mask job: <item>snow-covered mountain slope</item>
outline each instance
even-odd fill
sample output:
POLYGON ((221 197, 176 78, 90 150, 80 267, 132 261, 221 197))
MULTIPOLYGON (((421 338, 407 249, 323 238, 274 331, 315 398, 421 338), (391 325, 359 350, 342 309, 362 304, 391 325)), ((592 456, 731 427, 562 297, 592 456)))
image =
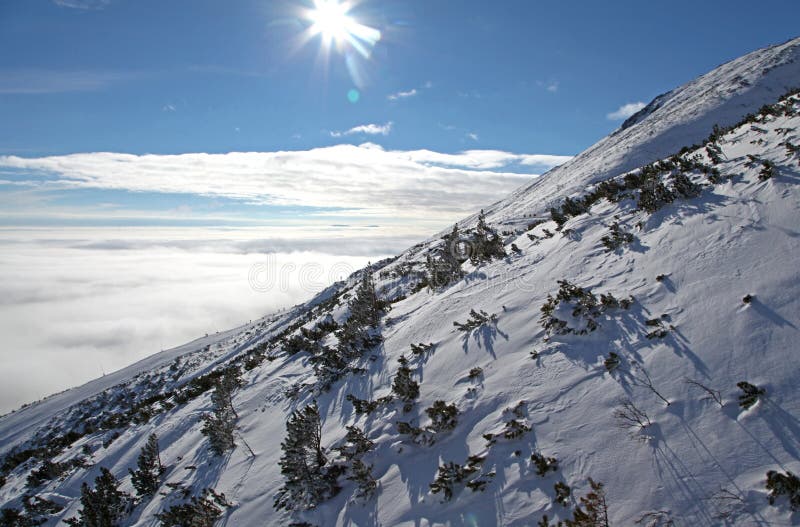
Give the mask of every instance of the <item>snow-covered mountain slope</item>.
POLYGON ((547 209, 550 204, 576 192, 586 185, 624 172, 668 156, 707 137, 714 125, 728 126, 738 121, 744 115, 755 111, 767 101, 772 101, 788 90, 797 86, 800 69, 800 37, 783 44, 758 50, 720 66, 712 71, 674 90, 656 98, 642 110, 630 118, 616 131, 571 160, 514 192, 507 198, 487 209, 489 220, 497 222, 517 218, 523 213, 535 214, 547 209))
MULTIPOLYGON (((53 501, 59 511, 23 513, 56 525, 79 515, 82 482, 91 485, 104 467, 120 480, 120 491, 135 494, 129 474, 150 434, 157 434, 164 471, 156 495, 138 500, 119 520, 123 526, 170 525, 155 514, 176 507, 208 488, 225 495, 209 508, 220 510, 216 525, 408 525, 534 525, 572 518, 590 489, 589 478, 604 485, 610 525, 795 525, 800 519, 785 495, 769 504, 766 474, 800 473, 800 394, 796 387, 800 317, 800 94, 780 98, 789 86, 800 86, 799 40, 740 58, 663 97, 630 125, 488 211, 487 222, 501 231, 506 257, 461 263, 461 275, 448 283, 425 286, 441 272, 443 242, 438 238, 419 244, 392 260, 379 262, 290 311, 161 354, 125 370, 0 418, 2 450, 0 505, 21 510, 24 493, 53 501), (342 488, 308 510, 277 510, 272 504, 287 480, 280 467, 290 414, 315 402, 321 416, 322 474, 342 488), (219 405, 225 366, 241 379, 230 400, 235 418, 234 448, 214 456, 201 419, 219 405), (373 443, 360 455, 377 484, 372 497, 358 498, 355 464, 337 451, 354 425, 373 443), (379 301, 364 302, 365 274, 373 280, 379 301), (442 411, 455 404, 455 426, 441 425, 442 411), (420 385, 417 395, 397 388, 404 376, 420 385), (356 321, 382 310, 376 328, 356 321)), ((478 251, 484 245, 475 222, 464 222, 459 240, 478 251)))

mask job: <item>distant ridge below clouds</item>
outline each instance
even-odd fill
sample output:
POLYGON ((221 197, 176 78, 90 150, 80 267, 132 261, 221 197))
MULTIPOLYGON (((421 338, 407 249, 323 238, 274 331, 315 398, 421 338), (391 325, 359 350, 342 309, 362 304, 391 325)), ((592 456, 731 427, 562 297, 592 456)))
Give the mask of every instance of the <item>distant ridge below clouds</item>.
POLYGON ((441 153, 428 150, 391 151, 370 142, 358 146, 345 144, 302 151, 256 152, 235 152, 220 154, 194 153, 171 155, 139 155, 103 152, 32 158, 0 155, 0 179, 38 185, 42 190, 99 189, 138 192, 174 193, 224 197, 262 205, 284 205, 332 209, 355 215, 383 215, 400 218, 419 217, 447 217, 470 212, 490 203, 545 171, 569 160, 569 156, 512 153, 494 150, 470 150, 453 154, 441 153))

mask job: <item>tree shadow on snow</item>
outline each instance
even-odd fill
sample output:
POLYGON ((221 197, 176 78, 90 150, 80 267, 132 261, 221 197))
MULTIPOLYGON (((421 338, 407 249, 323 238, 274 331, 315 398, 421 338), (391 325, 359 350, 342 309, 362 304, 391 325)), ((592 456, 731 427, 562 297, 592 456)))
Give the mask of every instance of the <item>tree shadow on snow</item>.
POLYGON ((798 329, 795 325, 761 302, 760 302, 756 296, 751 301, 749 306, 757 312, 761 316, 767 319, 776 325, 781 327, 788 326, 794 329, 798 329))
POLYGON ((780 406, 768 398, 763 398, 764 406, 763 411, 759 412, 758 416, 765 421, 767 425, 775 436, 779 439, 785 451, 790 454, 796 459, 800 459, 800 421, 786 411, 780 406))
POLYGON ((509 340, 509 336, 498 328, 496 322, 485 324, 476 329, 465 333, 462 337, 462 348, 464 353, 468 353, 470 337, 474 340, 479 349, 484 349, 495 359, 497 358, 494 349, 494 341, 497 339, 498 335, 505 340, 509 340))
POLYGON ((713 526, 718 525, 718 520, 713 518, 697 499, 698 495, 703 497, 706 493, 702 485, 677 453, 669 445, 658 423, 654 422, 646 428, 646 432, 649 437, 647 441, 653 452, 653 459, 654 467, 661 481, 665 483, 672 482, 670 487, 665 486, 665 492, 679 492, 682 497, 675 502, 682 502, 686 505, 685 514, 689 517, 694 517, 692 525, 706 525, 713 526))

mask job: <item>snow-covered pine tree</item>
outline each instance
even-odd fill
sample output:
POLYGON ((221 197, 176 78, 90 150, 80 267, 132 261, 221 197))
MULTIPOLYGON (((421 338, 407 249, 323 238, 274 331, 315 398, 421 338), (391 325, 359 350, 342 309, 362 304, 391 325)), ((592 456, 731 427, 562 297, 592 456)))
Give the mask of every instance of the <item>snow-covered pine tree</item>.
POLYGON ((452 231, 443 237, 444 244, 436 250, 433 255, 428 255, 426 259, 426 272, 429 288, 434 289, 444 286, 452 282, 459 280, 463 275, 461 268, 461 263, 466 259, 461 249, 462 239, 456 223, 452 231))
POLYGON ((355 426, 346 426, 347 432, 343 444, 334 449, 340 453, 340 455, 348 461, 360 457, 365 453, 372 449, 374 442, 368 439, 362 429, 355 426))
POLYGON ((426 413, 431 420, 429 427, 433 432, 440 433, 454 429, 457 423, 458 410, 455 404, 446 404, 446 402, 441 400, 436 400, 433 405, 425 410, 426 413))
POLYGON ((589 478, 589 483, 592 490, 585 496, 580 498, 581 506, 577 507, 573 513, 573 518, 565 520, 565 527, 609 527, 608 507, 605 494, 604 485, 589 478))
POLYGON ((157 515, 162 527, 213 527, 217 519, 222 515, 224 508, 230 506, 224 494, 218 494, 213 489, 205 488, 199 496, 193 496, 188 502, 173 506, 157 515))
POLYGON ((362 274, 361 281, 356 291, 356 297, 350 307, 350 318, 354 318, 360 325, 373 328, 378 327, 381 311, 372 275, 371 268, 367 267, 362 274))
POLYGON ((238 376, 239 372, 236 367, 226 369, 223 373, 215 382, 215 388, 211 396, 212 412, 202 415, 203 426, 200 432, 208 438, 211 451, 216 455, 221 455, 235 447, 234 434, 238 415, 235 410, 232 399, 234 390, 241 386, 241 380, 238 376))
POLYGON ((317 378, 318 385, 322 390, 326 390, 342 376, 347 366, 347 363, 339 349, 336 349, 325 346, 317 353, 310 358, 311 363, 317 378))
POLYGON ((368 499, 372 497, 378 485, 377 481, 372 474, 372 470, 373 466, 365 464, 360 458, 354 458, 351 463, 350 474, 346 479, 357 482, 358 488, 356 498, 368 499))
POLYGON ((141 450, 140 454, 137 460, 137 470, 133 470, 129 469, 132 484, 136 491, 138 497, 149 497, 154 495, 157 491, 160 485, 160 477, 164 471, 164 467, 161 463, 157 434, 151 434, 148 438, 147 442, 141 450))
POLYGON ((95 486, 93 490, 86 482, 82 483, 80 500, 82 507, 77 518, 71 518, 65 522, 74 527, 117 527, 127 513, 130 502, 130 496, 118 490, 119 482, 108 469, 103 467, 100 474, 95 480, 95 486))
POLYGON ((380 335, 374 331, 378 327, 383 308, 382 302, 378 298, 375 288, 370 266, 362 272, 361 280, 349 305, 350 315, 337 333, 339 344, 338 348, 344 360, 349 360, 360 357, 365 349, 377 344, 380 340, 380 335))
POLYGON ((392 392, 395 394, 408 405, 414 401, 419 395, 419 384, 411 378, 412 371, 408 366, 408 361, 403 354, 399 359, 400 365, 392 383, 392 392))
POLYGON ((369 499, 377 488, 377 482, 372 474, 372 465, 365 464, 362 460, 363 455, 370 451, 373 447, 374 443, 366 437, 364 431, 356 426, 347 426, 347 433, 342 444, 334 449, 339 452, 346 462, 348 475, 346 479, 356 482, 358 486, 356 497, 360 498, 369 499))
POLYGON ((496 258, 504 258, 506 254, 502 240, 499 234, 486 223, 485 218, 485 212, 481 210, 478 217, 478 222, 473 236, 471 240, 472 244, 470 258, 473 263, 476 264, 496 258))
POLYGON ((341 471, 329 466, 321 444, 321 423, 319 411, 315 402, 299 410, 293 412, 286 424, 287 434, 281 445, 283 453, 279 463, 285 482, 277 494, 273 505, 275 509, 298 510, 313 508, 323 501, 337 494, 340 488, 335 480, 341 471))

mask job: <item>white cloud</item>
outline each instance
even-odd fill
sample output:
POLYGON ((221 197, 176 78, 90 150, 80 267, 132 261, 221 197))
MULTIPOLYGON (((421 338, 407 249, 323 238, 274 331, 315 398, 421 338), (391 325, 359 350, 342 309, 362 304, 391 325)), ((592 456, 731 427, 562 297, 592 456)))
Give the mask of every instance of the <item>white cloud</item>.
POLYGON ((394 152, 398 155, 406 156, 415 162, 431 166, 437 165, 467 168, 477 170, 487 170, 501 168, 514 164, 529 166, 538 166, 548 169, 570 160, 572 156, 561 156, 538 154, 516 154, 498 150, 480 150, 474 149, 455 154, 440 153, 428 150, 421 150, 401 152, 394 152))
POLYGON ((176 111, 176 107, 175 106, 171 104, 167 104, 162 107, 162 111, 169 112, 174 112, 176 111))
POLYGON ((612 120, 621 120, 626 119, 630 117, 636 113, 644 108, 646 104, 642 102, 636 102, 632 103, 628 103, 623 105, 615 111, 606 115, 607 119, 612 120))
POLYGON ((394 101, 396 100, 408 98, 416 96, 419 92, 415 88, 407 91, 401 91, 388 95, 386 99, 394 101))
POLYGON ((52 0, 55 4, 62 7, 87 10, 92 9, 102 9, 110 4, 111 0, 52 0))
POLYGON ((478 134, 474 133, 469 133, 468 132, 467 137, 474 141, 479 141, 479 138, 478 134))
POLYGON ((560 85, 559 81, 555 80, 550 80, 546 82, 544 81, 537 81, 537 85, 543 88, 547 91, 555 94, 558 90, 560 85))
POLYGON ((569 160, 569 156, 517 154, 494 150, 469 150, 455 154, 438 153, 429 150, 391 151, 371 143, 360 145, 340 145, 303 151, 257 152, 237 152, 222 154, 139 155, 115 153, 88 153, 36 158, 0 156, 0 177, 6 172, 15 174, 15 180, 20 180, 19 174, 28 171, 31 176, 47 174, 48 189, 95 188, 139 192, 182 193, 238 199, 253 203, 344 209, 358 214, 379 215, 401 218, 428 216, 448 217, 470 212, 530 181, 536 175, 530 173, 531 168, 545 170, 569 160))
POLYGON ((382 125, 378 124, 369 124, 359 125, 344 131, 333 131, 329 133, 333 137, 338 137, 357 134, 380 135, 386 136, 390 133, 394 123, 390 121, 382 125))

